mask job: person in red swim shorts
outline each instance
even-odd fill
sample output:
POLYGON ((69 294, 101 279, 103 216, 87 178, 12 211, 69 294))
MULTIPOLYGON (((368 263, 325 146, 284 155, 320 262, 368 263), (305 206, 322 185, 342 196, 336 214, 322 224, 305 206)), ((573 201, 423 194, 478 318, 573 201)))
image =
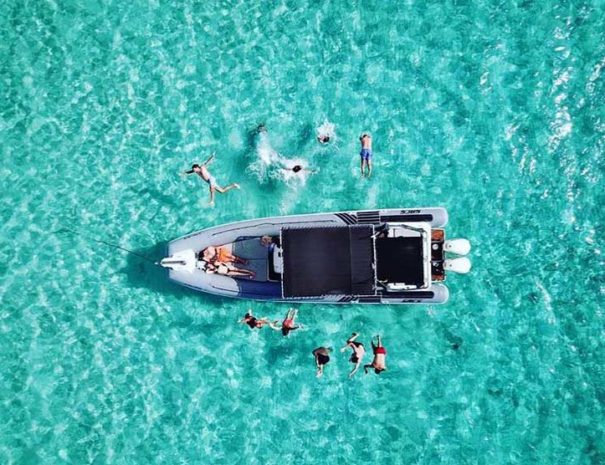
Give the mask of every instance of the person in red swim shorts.
POLYGON ((375 346, 373 339, 371 343, 374 355, 374 358, 371 364, 364 365, 364 370, 367 375, 368 372, 368 368, 374 368, 375 373, 378 374, 386 370, 386 348, 382 344, 381 340, 380 335, 376 335, 377 343, 375 346))

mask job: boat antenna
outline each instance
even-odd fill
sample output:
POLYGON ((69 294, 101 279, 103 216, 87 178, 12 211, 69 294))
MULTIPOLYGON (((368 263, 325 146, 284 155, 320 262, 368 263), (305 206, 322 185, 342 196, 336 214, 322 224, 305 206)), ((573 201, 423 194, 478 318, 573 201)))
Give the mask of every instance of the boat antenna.
POLYGON ((64 227, 55 232, 57 234, 62 232, 66 232, 83 237, 88 240, 106 245, 113 248, 121 250, 138 257, 143 259, 160 267, 160 263, 146 256, 123 247, 119 245, 108 242, 101 239, 96 239, 85 235, 80 232, 75 230, 68 227, 64 227))

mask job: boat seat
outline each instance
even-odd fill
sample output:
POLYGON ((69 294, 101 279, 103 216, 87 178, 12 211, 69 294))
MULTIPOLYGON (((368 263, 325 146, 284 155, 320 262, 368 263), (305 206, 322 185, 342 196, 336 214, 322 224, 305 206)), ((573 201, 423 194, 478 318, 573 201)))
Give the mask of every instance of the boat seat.
POLYGON ((268 254, 269 270, 269 280, 274 281, 280 281, 283 273, 284 264, 283 261, 283 251, 281 247, 275 246, 269 250, 268 254))

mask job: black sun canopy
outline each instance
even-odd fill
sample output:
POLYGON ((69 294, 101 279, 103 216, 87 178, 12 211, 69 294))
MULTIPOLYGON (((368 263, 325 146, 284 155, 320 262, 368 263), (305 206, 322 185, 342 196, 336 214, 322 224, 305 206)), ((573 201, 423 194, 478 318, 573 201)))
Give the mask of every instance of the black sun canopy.
POLYGON ((375 286, 373 226, 353 226, 314 228, 283 228, 281 232, 284 264, 283 281, 283 297, 310 297, 326 295, 375 295, 375 286))

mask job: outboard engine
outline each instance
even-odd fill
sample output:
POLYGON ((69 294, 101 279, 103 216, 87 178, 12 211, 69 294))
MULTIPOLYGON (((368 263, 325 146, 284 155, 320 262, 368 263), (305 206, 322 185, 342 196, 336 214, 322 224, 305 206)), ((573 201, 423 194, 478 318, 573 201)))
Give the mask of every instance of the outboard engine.
POLYGON ((460 257, 458 258, 450 259, 446 259, 443 266, 445 270, 450 271, 461 274, 465 274, 469 272, 471 268, 471 264, 470 260, 466 257, 460 257))
POLYGON ((471 246, 470 242, 466 239, 459 238, 455 239, 446 240, 444 244, 444 248, 446 252, 452 253, 454 254, 463 256, 468 254, 471 250, 471 246))
POLYGON ((167 268, 171 269, 175 271, 184 271, 189 273, 193 273, 196 268, 196 255, 193 249, 186 249, 175 254, 169 257, 162 259, 160 263, 161 266, 167 268))

